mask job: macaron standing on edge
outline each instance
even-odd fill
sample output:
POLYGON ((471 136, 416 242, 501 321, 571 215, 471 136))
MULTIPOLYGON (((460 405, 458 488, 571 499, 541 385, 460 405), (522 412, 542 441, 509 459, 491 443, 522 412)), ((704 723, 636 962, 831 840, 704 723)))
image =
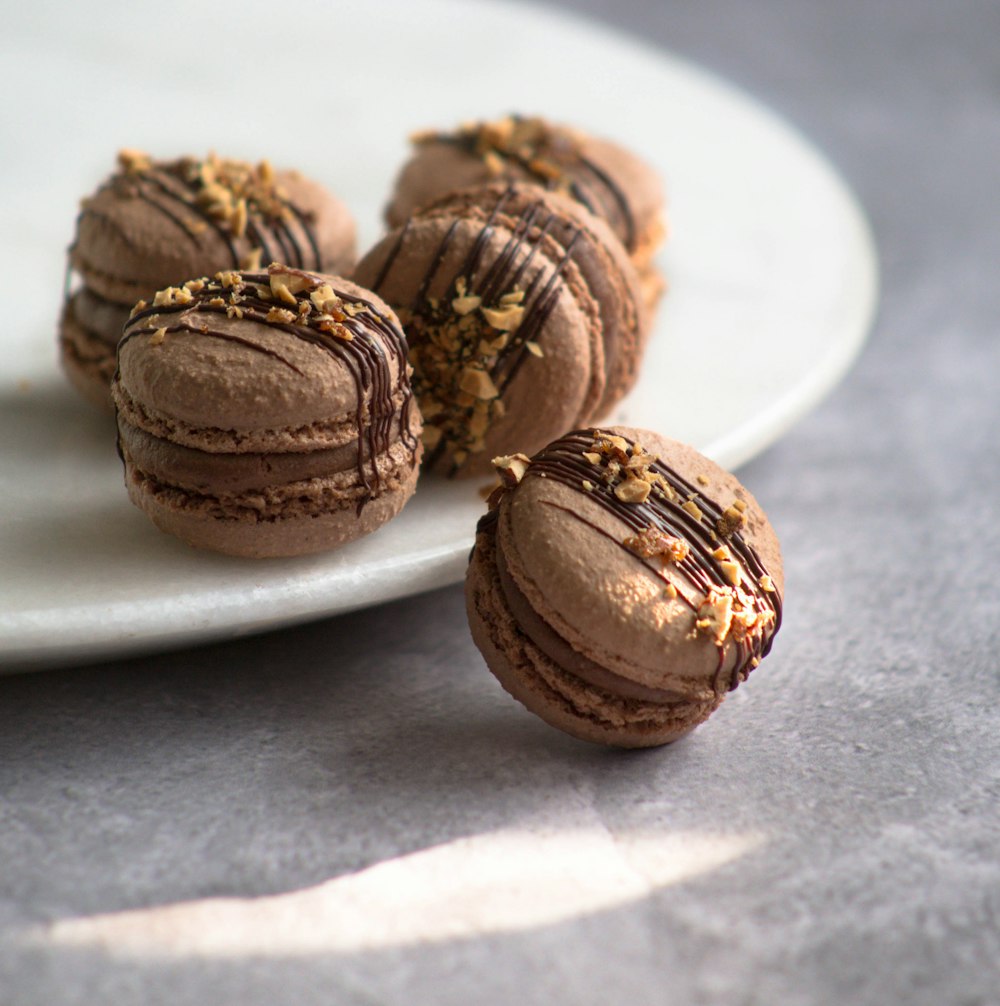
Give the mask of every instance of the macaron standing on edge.
POLYGON ((646 431, 624 428, 577 430, 560 438, 529 459, 524 454, 496 459, 503 481, 480 522, 466 580, 467 610, 473 637, 493 674, 510 694, 550 724, 581 739, 622 747, 649 747, 674 741, 705 720, 768 653, 782 618, 783 573, 779 541, 758 503, 737 479, 691 448, 646 431))
POLYGON ((274 265, 266 271, 227 271, 158 292, 151 304, 139 303, 126 326, 118 353, 119 365, 112 387, 129 498, 161 529, 197 547, 247 557, 289 556, 328 550, 373 531, 397 514, 414 491, 419 467, 421 421, 410 388, 404 336, 391 309, 377 297, 348 280, 274 265))
POLYGON ((316 272, 340 274, 351 269, 355 251, 355 226, 345 206, 323 187, 293 171, 274 170, 267 160, 255 164, 210 155, 202 160, 191 157, 156 162, 143 152, 124 150, 118 156, 118 169, 82 204, 68 258, 67 293, 60 321, 60 361, 70 382, 84 398, 101 408, 111 409, 108 390, 115 367, 115 348, 132 305, 162 289, 226 269, 260 269, 273 261, 316 272), (80 289, 70 292, 71 270, 83 280, 80 289))

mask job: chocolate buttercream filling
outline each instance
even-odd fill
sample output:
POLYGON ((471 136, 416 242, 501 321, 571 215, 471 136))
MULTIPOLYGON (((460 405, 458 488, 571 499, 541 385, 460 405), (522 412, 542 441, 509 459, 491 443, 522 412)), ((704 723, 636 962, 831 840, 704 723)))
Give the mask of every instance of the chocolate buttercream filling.
MULTIPOLYGON (((122 444, 134 465, 163 483, 202 493, 242 493, 315 478, 327 477, 356 468, 358 463, 358 442, 356 436, 343 445, 306 451, 277 451, 253 453, 210 452, 172 442, 152 434, 125 421, 119 413, 119 432, 122 444)), ((393 420, 398 423, 400 414, 397 409, 393 420)), ((401 440, 397 435, 391 443, 401 440)))
POLYGON ((681 704, 690 701, 684 696, 669 690, 652 688, 622 676, 588 658, 572 647, 537 611, 516 584, 508 569, 502 550, 497 541, 495 546, 496 566, 504 598, 518 626, 539 649, 562 669, 590 684, 620 697, 661 704, 681 704))

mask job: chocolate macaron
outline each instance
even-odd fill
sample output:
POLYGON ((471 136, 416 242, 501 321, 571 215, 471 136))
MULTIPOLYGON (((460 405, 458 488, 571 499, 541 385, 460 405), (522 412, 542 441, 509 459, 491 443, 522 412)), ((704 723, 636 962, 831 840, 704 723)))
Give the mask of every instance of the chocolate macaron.
POLYGON ((159 292, 150 304, 139 303, 125 327, 112 386, 127 488, 132 501, 161 529, 201 548, 248 557, 287 556, 327 550, 375 530, 398 513, 415 489, 420 453, 420 416, 411 396, 404 335, 393 312, 377 296, 344 279, 273 265, 266 272, 230 271, 159 292))
POLYGON ((473 637, 490 669, 509 693, 552 725, 582 739, 623 747, 655 746, 678 739, 706 719, 767 653, 781 622, 783 575, 778 539, 758 503, 736 478, 688 446, 632 428, 583 429, 564 435, 529 460, 524 454, 496 459, 503 480, 479 526, 466 580, 467 610, 473 637))
POLYGON ((467 123, 450 132, 429 130, 413 136, 415 151, 400 171, 385 216, 390 227, 401 226, 416 210, 451 190, 479 185, 498 179, 529 182, 566 194, 606 221, 626 248, 642 280, 647 307, 654 308, 664 287, 653 260, 666 234, 664 221, 665 201, 661 180, 651 166, 620 144, 538 118, 512 115, 496 120, 467 123))
POLYGON ((634 383, 648 330, 638 279, 629 260, 605 223, 572 201, 531 184, 495 184, 454 193, 424 208, 376 245, 359 263, 354 278, 380 295, 396 310, 407 332, 415 386, 424 418, 427 466, 450 475, 491 475, 490 457, 522 447, 534 451, 562 431, 601 418, 634 383))
POLYGON ((110 408, 108 389, 115 366, 115 348, 132 304, 160 289, 225 269, 259 269, 274 261, 315 272, 343 274, 353 265, 355 250, 354 220, 341 202, 319 184, 291 171, 275 171, 266 160, 255 165, 212 155, 202 160, 189 157, 158 162, 137 151, 121 151, 118 170, 82 203, 68 265, 82 279, 82 286, 65 300, 60 325, 61 362, 70 381, 83 396, 98 406, 110 408))

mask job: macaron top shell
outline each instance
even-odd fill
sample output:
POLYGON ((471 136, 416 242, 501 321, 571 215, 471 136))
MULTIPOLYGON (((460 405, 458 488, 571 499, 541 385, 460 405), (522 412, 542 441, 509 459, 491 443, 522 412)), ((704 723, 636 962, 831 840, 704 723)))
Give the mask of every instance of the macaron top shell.
POLYGON ((496 520, 497 552, 516 588, 534 612, 577 654, 628 682, 698 700, 739 684, 769 647, 780 620, 783 577, 779 542, 758 504, 737 479, 689 447, 631 427, 569 433, 527 462, 507 460, 524 471, 519 483, 503 492, 499 506, 485 521, 496 520))
POLYGON ((150 306, 140 301, 127 325, 120 346, 113 392, 119 411, 128 421, 176 443, 210 451, 241 452, 310 450, 345 442, 373 424, 377 431, 397 417, 402 430, 411 405, 405 339, 394 314, 380 298, 344 279, 274 266, 266 272, 225 272, 160 292, 150 306))
MULTIPOLYGON (((586 419, 601 419, 634 385, 648 333, 649 323, 639 277, 628 255, 605 221, 589 212, 579 203, 558 192, 548 192, 544 198, 544 227, 561 247, 570 250, 573 261, 598 307, 601 321, 605 382, 603 396, 590 404, 586 419)), ((421 215, 462 214, 486 219, 502 204, 500 219, 512 228, 540 206, 538 188, 530 184, 502 182, 451 193, 425 207, 421 215)))
POLYGON ((448 473, 489 474, 491 457, 525 443, 538 447, 559 431, 588 420, 602 398, 606 382, 600 310, 564 236, 543 226, 554 215, 546 192, 534 188, 532 200, 520 199, 511 187, 509 214, 505 191, 487 192, 484 207, 463 199, 422 212, 380 242, 360 261, 354 278, 378 292, 396 311, 407 330, 414 371, 414 387, 423 412, 428 465, 448 473))
POLYGON ((210 275, 223 268, 259 268, 273 261, 325 273, 344 273, 354 261, 355 225, 345 206, 319 184, 291 171, 275 171, 265 160, 257 165, 215 157, 155 162, 142 153, 126 151, 119 155, 120 168, 90 197, 83 201, 69 261, 94 291, 109 300, 130 303, 157 290, 195 276, 210 275))
POLYGON ((450 132, 427 131, 414 137, 416 151, 400 171, 392 201, 385 211, 389 226, 398 226, 417 209, 447 192, 499 180, 526 181, 567 194, 607 222, 629 252, 635 251, 646 230, 657 227, 664 200, 662 185, 655 171, 635 154, 613 142, 537 118, 510 116, 498 120, 470 123, 450 132))

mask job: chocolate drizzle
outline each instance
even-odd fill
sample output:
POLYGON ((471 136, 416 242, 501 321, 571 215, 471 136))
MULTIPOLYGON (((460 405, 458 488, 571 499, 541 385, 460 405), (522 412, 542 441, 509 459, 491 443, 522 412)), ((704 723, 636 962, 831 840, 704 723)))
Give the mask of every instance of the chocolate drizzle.
MULTIPOLYGON (((606 479, 608 457, 596 465, 583 454, 594 452, 598 430, 580 430, 568 434, 533 457, 523 478, 547 478, 582 493, 637 534, 649 527, 687 542, 690 547, 684 559, 670 565, 688 585, 688 591, 678 589, 676 580, 667 576, 661 567, 643 560, 614 535, 585 518, 578 511, 544 499, 541 503, 561 510, 608 539, 677 590, 677 600, 687 606, 696 618, 703 601, 713 591, 732 591, 719 560, 713 554, 720 542, 711 530, 724 513, 717 503, 706 498, 698 489, 658 459, 649 463, 649 472, 664 479, 677 498, 655 489, 643 502, 625 503, 615 493, 613 480, 606 479), (704 519, 698 519, 682 505, 695 495, 704 519), (584 480, 592 487, 585 491, 584 480)), ((733 690, 771 649, 773 638, 781 624, 782 604, 779 592, 763 590, 761 580, 768 575, 759 554, 741 534, 733 533, 725 542, 742 573, 740 588, 750 600, 757 616, 764 619, 764 630, 731 637, 737 649, 736 662, 726 684, 722 679, 726 650, 725 640, 718 642, 719 658, 714 691, 733 690)), ((482 517, 476 530, 491 532, 500 514, 497 504, 482 517)))
MULTIPOLYGON (((463 218, 455 219, 441 240, 418 285, 412 302, 403 309, 411 345, 417 348, 438 329, 455 320, 451 301, 460 296, 477 296, 487 310, 502 305, 502 298, 516 290, 523 291, 523 316, 486 370, 501 399, 530 354, 529 344, 539 345, 545 324, 556 307, 565 285, 562 278, 581 233, 575 226, 562 247, 562 254, 548 269, 538 268, 526 284, 525 278, 534 263, 546 253, 539 251, 559 219, 540 199, 531 202, 515 217, 503 214, 516 190, 512 185, 498 196, 456 273, 450 278, 443 298, 429 298, 429 293, 456 239, 463 218), (489 243, 499 229, 509 231, 504 246, 490 263, 485 263, 489 243)), ((429 393, 446 406, 437 424, 433 414, 424 421, 429 426, 450 423, 465 431, 463 423, 455 424, 456 390, 431 380, 415 358, 414 386, 418 394, 429 393)), ((390 275, 413 226, 412 217, 400 230, 373 284, 374 292, 380 292, 390 275)), ((474 329, 468 334, 463 333, 456 366, 474 360, 483 333, 474 329)), ((456 444, 443 428, 442 436, 427 458, 428 467, 433 467, 448 449, 455 453, 456 444)), ((449 474, 453 476, 461 464, 454 459, 449 474)), ((492 329, 494 336, 504 334, 498 329, 492 329)))
POLYGON ((356 392, 356 421, 358 430, 357 473, 364 490, 358 504, 358 514, 383 484, 376 461, 390 446, 395 419, 400 440, 416 455, 418 443, 410 428, 412 397, 407 372, 407 344, 402 330, 370 301, 331 286, 333 296, 351 308, 333 316, 312 310, 310 293, 328 282, 328 278, 274 266, 266 272, 225 273, 227 282, 203 280, 201 288, 193 290, 189 301, 146 306, 132 314, 118 348, 119 361, 122 347, 137 336, 186 331, 204 337, 237 343, 278 361, 301 377, 303 372, 279 352, 236 333, 210 325, 212 316, 237 316, 243 320, 277 328, 300 340, 316 345, 343 362, 353 376, 356 392), (294 293, 295 307, 271 294, 271 276, 282 273, 297 278, 303 288, 294 293), (275 316, 274 308, 294 317, 290 321, 275 316), (390 356, 396 367, 398 377, 392 381, 390 356), (402 407, 394 405, 394 398, 402 393, 402 407), (309 305, 309 312, 296 310, 301 305, 309 305))

